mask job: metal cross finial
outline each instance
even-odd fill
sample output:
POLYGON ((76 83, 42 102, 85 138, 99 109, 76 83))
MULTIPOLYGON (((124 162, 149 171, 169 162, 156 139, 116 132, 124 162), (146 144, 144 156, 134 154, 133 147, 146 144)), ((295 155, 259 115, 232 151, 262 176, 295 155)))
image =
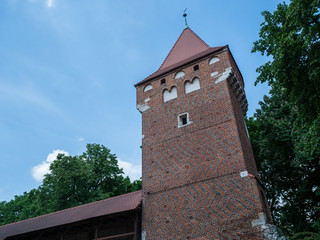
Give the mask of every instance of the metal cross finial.
POLYGON ((188 28, 187 19, 187 14, 186 13, 187 7, 184 11, 183 17, 185 18, 185 28, 188 28))

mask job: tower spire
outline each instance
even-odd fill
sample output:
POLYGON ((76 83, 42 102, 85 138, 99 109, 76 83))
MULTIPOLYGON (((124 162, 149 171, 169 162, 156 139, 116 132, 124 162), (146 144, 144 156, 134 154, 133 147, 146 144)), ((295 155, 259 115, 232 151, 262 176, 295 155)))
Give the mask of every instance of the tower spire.
POLYGON ((187 7, 184 11, 183 17, 185 18, 185 29, 188 28, 187 19, 187 14, 186 13, 187 7))

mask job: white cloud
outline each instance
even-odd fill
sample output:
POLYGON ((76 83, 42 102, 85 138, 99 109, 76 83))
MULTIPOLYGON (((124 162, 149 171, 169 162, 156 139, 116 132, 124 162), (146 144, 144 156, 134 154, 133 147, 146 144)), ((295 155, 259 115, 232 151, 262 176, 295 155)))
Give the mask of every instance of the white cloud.
POLYGON ((60 153, 65 155, 68 156, 68 152, 67 152, 63 150, 60 150, 56 149, 58 150, 53 150, 53 152, 48 155, 46 160, 39 164, 33 167, 31 171, 32 172, 32 176, 36 181, 41 182, 43 179, 45 174, 49 173, 50 172, 49 168, 51 163, 55 160, 56 160, 57 155, 60 153))
POLYGON ((50 7, 54 7, 54 4, 55 0, 47 0, 47 7, 52 8, 50 7))
POLYGON ((119 159, 118 160, 118 164, 120 168, 123 168, 124 174, 125 176, 129 176, 129 177, 131 181, 135 180, 140 179, 141 175, 141 171, 142 169, 141 164, 135 165, 134 165, 130 162, 123 161, 119 159))
POLYGON ((80 137, 82 136, 78 137, 77 136, 77 140, 81 142, 82 141, 84 141, 84 137, 80 137))

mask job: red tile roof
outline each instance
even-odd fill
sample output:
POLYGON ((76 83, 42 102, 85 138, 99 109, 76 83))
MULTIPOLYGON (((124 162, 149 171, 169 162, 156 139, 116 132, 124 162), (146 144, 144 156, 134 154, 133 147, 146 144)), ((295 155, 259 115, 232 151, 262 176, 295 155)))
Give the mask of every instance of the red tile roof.
POLYGON ((217 52, 223 49, 228 46, 214 47, 212 48, 208 45, 197 35, 189 28, 186 28, 181 34, 171 50, 166 58, 158 70, 154 73, 149 76, 139 83, 135 84, 135 86, 138 86, 153 79, 191 62, 210 54, 217 52))
POLYGON ((217 47, 210 48, 207 50, 193 56, 189 58, 170 66, 164 69, 160 69, 155 72, 140 82, 134 85, 136 87, 149 81, 176 69, 180 68, 180 67, 189 63, 197 60, 213 53, 218 52, 228 47, 228 45, 225 46, 217 47))
POLYGON ((160 67, 159 70, 164 69, 181 61, 193 56, 210 48, 204 41, 189 28, 187 28, 183 30, 183 31, 176 42, 164 61, 160 67))
POLYGON ((142 191, 138 191, 136 192, 130 193, 99 201, 75 207, 56 212, 41 216, 5 225, 0 226, 0 240, 4 239, 7 237, 30 232, 58 226, 76 222, 88 219, 127 211, 134 210, 140 206, 142 197, 142 191))

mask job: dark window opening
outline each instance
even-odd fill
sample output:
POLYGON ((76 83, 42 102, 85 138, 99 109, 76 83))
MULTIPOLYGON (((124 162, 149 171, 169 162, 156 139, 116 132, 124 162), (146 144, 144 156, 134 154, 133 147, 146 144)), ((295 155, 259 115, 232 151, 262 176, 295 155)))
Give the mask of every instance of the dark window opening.
POLYGON ((161 85, 165 84, 166 82, 166 80, 164 79, 161 80, 161 85))
POLYGON ((182 119, 182 125, 186 125, 187 123, 187 118, 188 117, 184 116, 180 119, 182 119))
POLYGON ((189 117, 189 113, 185 112, 187 113, 183 113, 179 115, 178 116, 178 128, 182 127, 187 126, 193 122, 191 121, 190 121, 189 117))
POLYGON ((187 114, 184 114, 179 117, 180 119, 180 123, 182 126, 187 124, 188 123, 187 118, 187 114))
POLYGON ((196 65, 192 68, 194 68, 194 71, 198 71, 199 69, 199 65, 196 65))

